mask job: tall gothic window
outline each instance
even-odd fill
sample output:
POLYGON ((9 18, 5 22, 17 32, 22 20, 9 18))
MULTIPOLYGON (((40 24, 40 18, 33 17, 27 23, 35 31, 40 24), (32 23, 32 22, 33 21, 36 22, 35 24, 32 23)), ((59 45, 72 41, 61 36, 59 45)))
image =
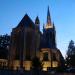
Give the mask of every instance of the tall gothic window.
POLYGON ((26 59, 29 60, 30 60, 30 53, 32 41, 32 34, 29 32, 28 31, 26 38, 26 59))
POLYGON ((56 61, 56 57, 54 52, 53 54, 53 58, 52 56, 53 61, 56 61))
POLYGON ((48 52, 46 52, 42 55, 44 55, 43 59, 44 61, 48 61, 48 52))

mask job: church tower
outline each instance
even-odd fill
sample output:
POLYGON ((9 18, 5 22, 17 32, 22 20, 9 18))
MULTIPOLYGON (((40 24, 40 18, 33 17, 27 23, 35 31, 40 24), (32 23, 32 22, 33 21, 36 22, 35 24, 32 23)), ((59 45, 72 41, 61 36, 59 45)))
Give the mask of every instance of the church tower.
POLYGON ((52 24, 51 19, 49 8, 49 7, 48 5, 47 18, 47 22, 45 28, 44 26, 44 30, 43 34, 46 42, 46 46, 45 44, 46 48, 52 48, 50 49, 56 48, 56 44, 55 35, 56 33, 54 24, 52 24))
POLYGON ((35 47, 36 55, 38 58, 38 54, 37 53, 39 52, 40 44, 40 21, 38 15, 35 20, 35 45, 36 49, 35 47))
POLYGON ((49 5, 48 7, 47 14, 47 20, 46 25, 43 25, 43 33, 42 37, 43 41, 42 39, 42 44, 40 56, 40 60, 43 61, 43 70, 47 71, 48 68, 57 67, 60 65, 60 55, 61 57, 59 49, 56 47, 56 32, 55 28, 54 23, 52 23, 49 9, 49 5))
POLYGON ((39 32, 40 28, 40 23, 38 15, 35 20, 36 30, 38 30, 39 32))

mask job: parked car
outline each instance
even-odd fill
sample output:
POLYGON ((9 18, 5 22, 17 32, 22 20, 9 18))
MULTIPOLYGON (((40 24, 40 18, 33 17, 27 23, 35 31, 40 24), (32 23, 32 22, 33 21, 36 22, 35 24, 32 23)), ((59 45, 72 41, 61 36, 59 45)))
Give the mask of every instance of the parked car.
POLYGON ((68 68, 66 71, 68 72, 75 73, 75 67, 70 67, 72 68, 68 68))

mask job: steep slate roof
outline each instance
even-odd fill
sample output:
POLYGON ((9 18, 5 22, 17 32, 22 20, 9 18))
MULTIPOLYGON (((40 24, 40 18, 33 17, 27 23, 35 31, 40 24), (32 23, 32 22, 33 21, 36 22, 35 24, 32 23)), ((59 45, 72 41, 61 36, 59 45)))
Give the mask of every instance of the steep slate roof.
POLYGON ((20 22, 17 27, 22 26, 29 27, 35 29, 35 25, 28 15, 26 14, 20 22))

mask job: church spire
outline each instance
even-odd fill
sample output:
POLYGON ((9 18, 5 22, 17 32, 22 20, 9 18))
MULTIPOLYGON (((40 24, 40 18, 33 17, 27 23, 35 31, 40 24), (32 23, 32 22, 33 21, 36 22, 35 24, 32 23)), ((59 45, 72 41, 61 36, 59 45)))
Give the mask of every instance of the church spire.
POLYGON ((49 5, 48 7, 47 16, 47 24, 50 25, 51 25, 51 18, 49 9, 49 5))
POLYGON ((45 28, 47 28, 45 29, 53 28, 51 21, 50 10, 49 12, 49 7, 48 5, 47 16, 47 23, 45 28))
POLYGON ((40 30, 40 23, 38 15, 35 20, 36 29, 39 30, 40 30))
POLYGON ((39 17, 37 16, 35 20, 35 24, 40 24, 39 17))

